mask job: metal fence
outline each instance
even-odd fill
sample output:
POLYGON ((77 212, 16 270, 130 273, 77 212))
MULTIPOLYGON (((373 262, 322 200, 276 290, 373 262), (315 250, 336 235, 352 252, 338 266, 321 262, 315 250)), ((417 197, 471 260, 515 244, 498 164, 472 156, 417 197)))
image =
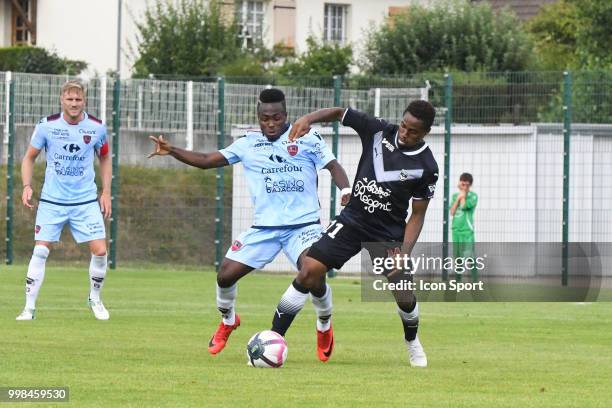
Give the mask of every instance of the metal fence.
MULTIPOLYGON (((147 135, 164 133, 175 145, 200 151, 211 151, 227 145, 247 127, 257 127, 256 104, 259 91, 272 85, 285 91, 290 121, 316 109, 338 105, 351 106, 398 124, 408 103, 414 99, 429 99, 439 113, 431 133, 427 138, 440 168, 437 196, 431 203, 421 241, 448 242, 450 219, 448 208, 460 173, 467 172, 474 174, 474 190, 481 197, 476 214, 476 240, 491 242, 612 242, 612 183, 612 72, 528 72, 524 73, 467 73, 418 75, 408 78, 198 78, 187 80, 126 79, 117 84, 113 78, 95 78, 88 82, 88 111, 106 121, 111 135, 113 112, 118 112, 112 139, 114 152, 118 152, 115 183, 117 187, 115 229, 111 227, 114 263, 152 261, 217 265, 233 237, 250 225, 252 207, 240 165, 227 169, 205 171, 189 168, 170 158, 145 159, 152 147, 147 135)), ((18 170, 8 168, 8 140, 13 140, 15 164, 20 162, 34 126, 41 117, 59 111, 59 90, 66 76, 0 73, 0 123, 5 130, 1 172, 19 178, 18 170), (9 81, 14 82, 14 112, 9 112, 9 81), (10 113, 15 120, 15 131, 10 133, 5 125, 10 113)), ((11 253, 3 246, 0 256, 24 263, 31 252, 33 214, 16 204, 10 215, 6 199, 1 202, 7 241, 12 243, 11 253)), ((354 175, 361 152, 359 140, 350 129, 328 123, 321 129, 351 179, 354 175)), ((320 189, 323 223, 340 210, 327 172, 321 172, 320 189)), ((67 239, 53 255, 66 261, 78 260, 84 253, 67 239)), ((0 196, 13 196, 19 205, 20 188, 10 189, 3 182, 0 196)), ((268 267, 273 270, 290 270, 290 264, 282 258, 268 267)), ((345 270, 357 270, 359 265, 349 262, 345 270)), ((40 168, 35 179, 39 188, 42 181, 40 168)))

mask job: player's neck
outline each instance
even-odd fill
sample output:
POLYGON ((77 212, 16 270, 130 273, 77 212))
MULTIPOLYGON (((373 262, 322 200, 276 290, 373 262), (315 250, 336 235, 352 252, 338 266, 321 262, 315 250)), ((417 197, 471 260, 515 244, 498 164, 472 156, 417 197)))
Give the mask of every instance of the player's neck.
POLYGON ((85 115, 84 112, 81 112, 78 116, 74 117, 69 116, 69 115, 64 112, 63 113, 63 118, 67 123, 71 125, 75 125, 79 123, 83 120, 85 115))
POLYGON ((270 142, 274 142, 280 138, 281 136, 287 132, 290 126, 289 122, 288 124, 287 122, 284 126, 283 130, 279 132, 277 136, 271 136, 264 134, 268 140, 270 142))

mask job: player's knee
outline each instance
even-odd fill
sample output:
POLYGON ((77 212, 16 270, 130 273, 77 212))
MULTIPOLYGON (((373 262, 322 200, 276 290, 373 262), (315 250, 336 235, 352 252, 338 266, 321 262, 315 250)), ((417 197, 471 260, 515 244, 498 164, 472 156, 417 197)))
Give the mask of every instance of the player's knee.
POLYGON ((235 282, 233 275, 229 269, 225 268, 222 266, 219 271, 217 275, 217 283, 219 287, 223 288, 227 288, 232 286, 235 282))
POLYGON ((102 248, 100 249, 92 249, 91 254, 92 252, 92 255, 100 257, 105 256, 107 253, 106 248, 102 248))

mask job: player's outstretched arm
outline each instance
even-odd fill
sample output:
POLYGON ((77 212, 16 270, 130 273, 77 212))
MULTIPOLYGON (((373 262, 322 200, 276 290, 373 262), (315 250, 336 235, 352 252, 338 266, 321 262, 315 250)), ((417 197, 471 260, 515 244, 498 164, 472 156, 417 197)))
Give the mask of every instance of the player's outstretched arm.
POLYGON ((342 191, 341 202, 342 207, 347 205, 351 195, 351 191, 350 184, 348 177, 344 169, 337 160, 334 159, 328 163, 325 167, 329 172, 334 182, 338 188, 342 191))
POLYGON ((34 163, 40 152, 40 149, 37 149, 32 146, 29 146, 26 152, 22 161, 21 168, 21 173, 23 190, 22 195, 22 202, 25 207, 32 209, 33 205, 31 202, 33 191, 31 183, 32 183, 32 178, 34 163))
POLYGON ((205 169, 221 167, 229 165, 229 163, 225 157, 218 151, 209 153, 194 152, 172 146, 161 134, 159 137, 149 136, 149 137, 155 144, 155 150, 147 157, 150 158, 157 156, 169 155, 182 162, 191 166, 205 169))
POLYGON ((423 227, 426 213, 429 202, 428 198, 423 200, 412 200, 412 212, 405 228, 404 238, 402 248, 402 252, 405 254, 410 255, 415 245, 423 227))
POLYGON ((288 137, 289 141, 294 141, 298 138, 303 136, 308 133, 312 124, 316 123, 337 121, 341 120, 345 110, 345 108, 326 108, 304 115, 294 122, 288 137))

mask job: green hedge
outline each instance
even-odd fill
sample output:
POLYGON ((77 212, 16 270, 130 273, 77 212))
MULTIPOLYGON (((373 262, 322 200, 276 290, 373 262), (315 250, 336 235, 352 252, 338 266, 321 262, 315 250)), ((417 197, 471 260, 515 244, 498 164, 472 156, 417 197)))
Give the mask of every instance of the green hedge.
POLYGON ((14 47, 0 48, 0 71, 9 71, 29 73, 58 74, 77 75, 88 66, 84 61, 72 60, 60 57, 55 53, 42 48, 23 46, 14 47))
MULTIPOLYGON (((118 241, 117 261, 119 265, 127 263, 173 263, 185 265, 213 265, 215 254, 215 238, 216 170, 202 170, 190 168, 169 169, 159 168, 120 167, 120 183, 118 241)), ((15 175, 14 245, 14 263, 27 263, 32 252, 35 214, 21 205, 21 181, 17 169, 15 175)), ((52 253, 51 259, 58 262, 82 262, 88 259, 86 246, 75 245, 67 226, 62 234, 62 241, 52 253)), ((225 168, 224 214, 223 219, 224 232, 222 240, 224 249, 229 245, 231 237, 231 207, 232 187, 231 168, 225 168)), ((0 247, 0 258, 3 263, 6 256, 4 237, 6 229, 6 186, 5 182, 6 165, 0 168, 0 190, 0 228, 3 243, 0 247)), ((36 192, 40 191, 45 166, 38 164, 34 178, 34 187, 36 192)), ((111 231, 107 223, 107 235, 111 231)))

